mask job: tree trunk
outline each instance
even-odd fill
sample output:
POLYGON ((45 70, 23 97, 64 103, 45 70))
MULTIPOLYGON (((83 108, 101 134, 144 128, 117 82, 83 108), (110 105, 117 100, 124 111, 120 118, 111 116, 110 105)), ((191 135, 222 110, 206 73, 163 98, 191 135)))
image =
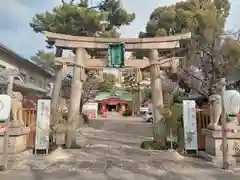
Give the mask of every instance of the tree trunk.
POLYGON ((134 92, 132 95, 132 116, 136 115, 135 114, 136 100, 135 101, 136 94, 134 92))

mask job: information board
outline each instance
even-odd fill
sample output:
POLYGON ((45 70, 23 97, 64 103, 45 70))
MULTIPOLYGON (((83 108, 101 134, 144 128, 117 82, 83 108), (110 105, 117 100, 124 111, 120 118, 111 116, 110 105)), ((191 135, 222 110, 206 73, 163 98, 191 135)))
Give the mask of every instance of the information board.
POLYGON ((184 100, 183 103, 183 114, 184 128, 185 146, 185 150, 198 150, 197 132, 196 114, 196 105, 195 101, 191 100, 184 100))
POLYGON ((50 124, 50 118, 51 100, 49 99, 40 99, 38 100, 37 101, 37 115, 36 130, 35 149, 36 150, 48 150, 49 146, 49 142, 50 124))

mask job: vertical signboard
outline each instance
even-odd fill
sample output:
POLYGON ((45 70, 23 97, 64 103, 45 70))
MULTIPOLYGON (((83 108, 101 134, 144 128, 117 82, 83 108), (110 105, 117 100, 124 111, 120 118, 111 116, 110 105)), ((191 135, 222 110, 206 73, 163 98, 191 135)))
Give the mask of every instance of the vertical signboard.
POLYGON ((196 114, 196 106, 195 101, 191 100, 184 100, 183 103, 183 114, 184 128, 185 146, 185 150, 198 150, 197 132, 196 114))
POLYGON ((124 66, 125 54, 125 47, 124 43, 120 43, 118 44, 109 44, 108 49, 108 63, 109 67, 115 68, 119 68, 124 66))
POLYGON ((37 115, 36 130, 35 149, 36 150, 44 150, 48 151, 49 146, 49 142, 50 124, 50 116, 51 100, 49 99, 39 99, 37 102, 37 115))

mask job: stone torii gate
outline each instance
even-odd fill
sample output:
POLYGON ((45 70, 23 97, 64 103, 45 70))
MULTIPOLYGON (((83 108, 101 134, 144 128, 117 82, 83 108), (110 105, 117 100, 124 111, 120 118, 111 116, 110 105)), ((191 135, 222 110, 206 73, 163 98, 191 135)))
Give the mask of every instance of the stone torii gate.
POLYGON ((70 103, 68 115, 68 122, 71 122, 72 126, 76 125, 75 120, 79 113, 81 94, 83 83, 85 80, 85 69, 97 69, 101 75, 102 69, 108 65, 108 59, 103 59, 91 58, 88 54, 86 50, 103 51, 107 52, 109 43, 124 43, 126 51, 149 51, 149 59, 125 59, 125 68, 136 68, 138 80, 141 80, 141 71, 145 69, 150 69, 153 109, 154 120, 161 119, 161 116, 158 108, 163 106, 163 97, 161 83, 161 78, 158 77, 161 69, 174 69, 178 66, 179 60, 176 58, 159 58, 159 51, 166 51, 168 52, 180 48, 180 40, 186 40, 191 38, 191 33, 171 36, 148 38, 128 38, 124 39, 112 38, 90 37, 86 37, 67 35, 48 32, 44 32, 49 44, 56 47, 56 53, 55 64, 60 66, 59 72, 57 73, 55 86, 52 99, 52 107, 53 115, 56 109, 61 83, 61 72, 62 64, 66 64, 68 66, 73 66, 73 74, 70 99, 70 103), (74 50, 76 56, 68 57, 61 57, 62 55, 63 49, 67 49, 74 50))

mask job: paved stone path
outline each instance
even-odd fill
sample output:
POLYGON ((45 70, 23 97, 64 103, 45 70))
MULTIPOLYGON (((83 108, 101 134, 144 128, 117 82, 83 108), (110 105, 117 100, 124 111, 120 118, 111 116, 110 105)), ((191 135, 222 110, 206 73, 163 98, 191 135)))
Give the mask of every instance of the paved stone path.
POLYGON ((123 119, 108 119, 104 120, 98 119, 93 119, 89 121, 89 126, 95 129, 103 130, 108 131, 117 132, 123 134, 129 134, 141 136, 151 137, 152 135, 152 124, 150 123, 145 122, 141 117, 136 117, 139 118, 134 120, 128 117, 129 118, 123 119))
POLYGON ((211 180, 224 180, 228 179, 233 180, 239 180, 240 176, 240 173, 229 171, 224 171, 200 159, 188 158, 183 158, 170 151, 154 152, 139 149, 139 144, 146 138, 137 136, 123 134, 101 130, 96 130, 89 128, 85 128, 78 137, 78 143, 82 145, 83 149, 77 149, 65 150, 60 148, 48 156, 30 156, 16 166, 8 172, 0 173, 1 180, 59 180, 63 179, 68 180, 166 180, 200 180, 204 179, 211 180))

